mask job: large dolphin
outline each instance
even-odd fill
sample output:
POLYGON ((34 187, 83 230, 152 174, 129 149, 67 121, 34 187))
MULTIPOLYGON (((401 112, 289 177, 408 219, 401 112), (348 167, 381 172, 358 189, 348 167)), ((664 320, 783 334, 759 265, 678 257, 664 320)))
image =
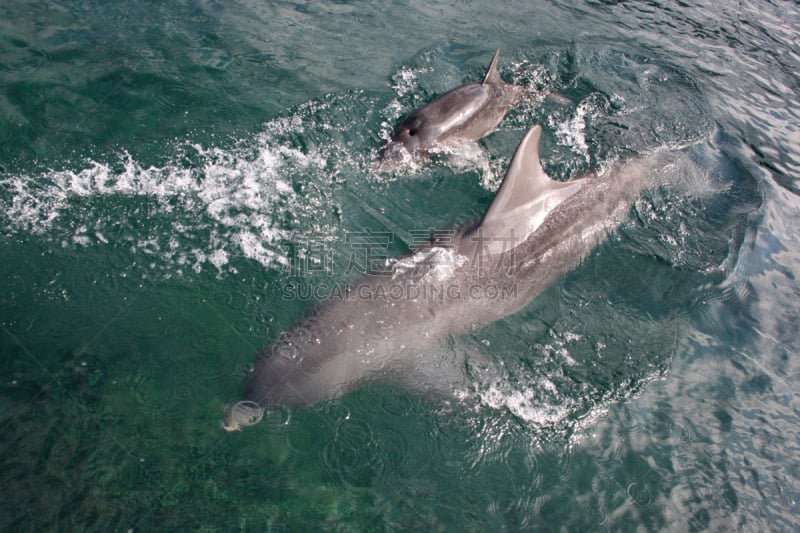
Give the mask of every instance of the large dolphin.
POLYGON ((265 408, 280 406, 302 406, 341 395, 366 381, 408 375, 430 363, 429 356, 449 336, 464 333, 515 313, 580 260, 627 216, 632 202, 643 189, 653 184, 656 171, 662 165, 659 154, 627 160, 599 173, 592 172, 572 181, 558 182, 545 175, 537 152, 542 128, 536 125, 526 134, 515 153, 499 189, 482 219, 459 229, 448 242, 439 242, 397 260, 390 276, 365 276, 321 306, 312 316, 283 334, 257 360, 247 380, 243 400, 227 407, 223 426, 230 431, 259 420, 265 408))
POLYGON ((460 139, 476 141, 492 132, 522 93, 523 87, 505 83, 500 77, 497 67, 499 50, 497 50, 482 81, 462 85, 443 94, 424 106, 412 112, 394 129, 390 141, 381 150, 381 162, 388 165, 402 160, 406 154, 424 153, 433 147, 450 139, 460 139))

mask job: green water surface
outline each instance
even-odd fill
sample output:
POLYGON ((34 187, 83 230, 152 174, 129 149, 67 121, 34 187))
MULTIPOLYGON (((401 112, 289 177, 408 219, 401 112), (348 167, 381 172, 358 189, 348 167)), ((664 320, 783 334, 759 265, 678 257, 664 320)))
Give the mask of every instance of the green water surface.
POLYGON ((800 492, 797 376, 798 323, 798 91, 800 16, 793 2, 730 2, 691 6, 673 2, 514 2, 501 4, 338 2, 159 2, 94 3, 11 0, 0 6, 0 525, 3 531, 599 531, 796 531, 800 492), (225 403, 238 396, 256 353, 321 302, 314 296, 286 298, 286 286, 346 283, 354 279, 352 234, 390 235, 380 250, 388 259, 408 252, 428 231, 449 230, 484 213, 524 132, 536 122, 543 125, 542 162, 553 179, 564 180, 650 150, 673 150, 692 164, 691 180, 646 191, 617 231, 519 313, 464 336, 449 338, 436 357, 476 355, 494 368, 492 381, 473 373, 473 388, 446 397, 406 383, 375 383, 305 409, 276 411, 247 431, 226 434, 218 425, 225 403), (526 98, 489 137, 448 157, 391 173, 376 173, 373 164, 393 125, 408 112, 458 84, 480 79, 497 47, 502 78, 526 88, 526 98))

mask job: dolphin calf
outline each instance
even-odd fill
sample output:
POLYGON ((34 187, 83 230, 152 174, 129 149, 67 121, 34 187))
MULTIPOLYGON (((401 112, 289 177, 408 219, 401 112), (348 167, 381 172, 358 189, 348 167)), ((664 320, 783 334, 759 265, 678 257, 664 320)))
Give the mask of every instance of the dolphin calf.
POLYGON ((654 154, 619 163, 602 172, 593 172, 566 182, 553 181, 542 169, 538 149, 542 128, 536 125, 524 136, 511 161, 499 189, 482 218, 458 229, 446 242, 434 241, 431 245, 395 260, 389 276, 371 275, 359 279, 318 308, 313 315, 280 336, 257 359, 245 385, 244 399, 227 407, 222 427, 231 431, 260 420, 265 408, 306 405, 339 396, 367 381, 412 374, 430 363, 430 354, 450 336, 467 332, 517 312, 579 261, 627 217, 632 203, 643 188, 653 185, 661 156, 654 154))
POLYGON ((462 139, 476 141, 492 132, 522 93, 522 87, 506 83, 501 79, 497 69, 499 50, 497 50, 482 81, 462 85, 443 94, 431 102, 411 113, 396 127, 391 135, 391 140, 381 150, 381 163, 387 164, 402 161, 406 154, 425 153, 431 148, 450 139, 462 139))

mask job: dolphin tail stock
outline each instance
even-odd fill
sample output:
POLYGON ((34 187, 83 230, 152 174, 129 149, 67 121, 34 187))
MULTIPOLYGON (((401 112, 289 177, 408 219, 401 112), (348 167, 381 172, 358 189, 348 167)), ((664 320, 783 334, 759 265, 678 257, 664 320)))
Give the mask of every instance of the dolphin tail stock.
POLYGON ((483 85, 500 82, 501 80, 499 73, 497 69, 497 64, 499 56, 500 51, 501 50, 497 49, 494 54, 486 73, 482 82, 483 85))

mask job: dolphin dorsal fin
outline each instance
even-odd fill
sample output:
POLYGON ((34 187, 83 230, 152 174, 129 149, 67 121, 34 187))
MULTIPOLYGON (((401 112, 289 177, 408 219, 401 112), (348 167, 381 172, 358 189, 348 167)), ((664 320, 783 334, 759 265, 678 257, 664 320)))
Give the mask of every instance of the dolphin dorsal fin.
POLYGON ((542 131, 541 126, 537 125, 528 131, 515 152, 501 185, 481 222, 482 226, 490 227, 499 223, 513 214, 519 207, 536 208, 536 213, 527 213, 531 217, 544 216, 559 204, 574 194, 583 185, 583 180, 574 180, 566 182, 559 182, 551 179, 542 168, 539 156, 539 144, 542 131))
POLYGON ((500 51, 498 48, 494 54, 486 73, 482 82, 482 84, 493 83, 501 81, 499 74, 497 70, 497 63, 500 51))

